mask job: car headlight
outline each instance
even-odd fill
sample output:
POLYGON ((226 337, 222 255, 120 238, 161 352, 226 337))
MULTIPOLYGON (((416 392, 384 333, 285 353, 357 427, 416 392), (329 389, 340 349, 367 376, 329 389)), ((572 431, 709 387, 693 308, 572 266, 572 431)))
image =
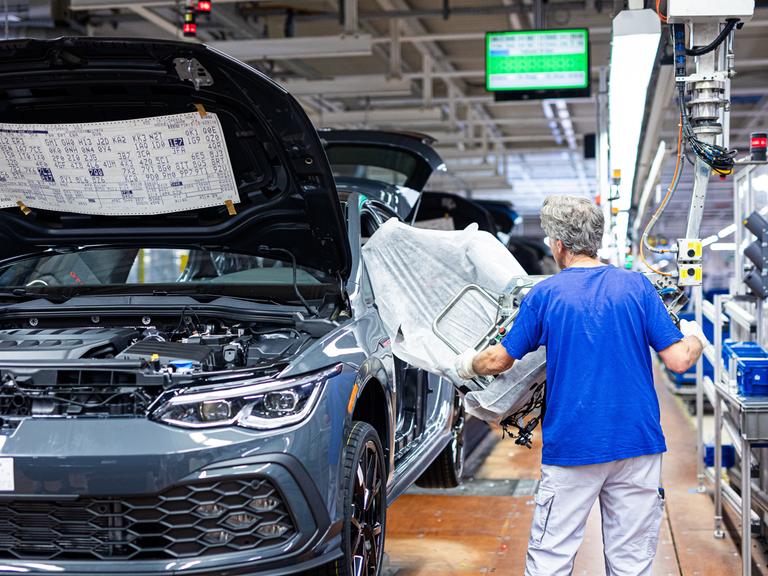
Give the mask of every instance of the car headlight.
POLYGON ((300 422, 310 414, 316 403, 325 381, 341 372, 341 364, 311 375, 279 381, 250 384, 213 391, 180 394, 169 399, 152 412, 151 418, 164 423, 189 428, 206 428, 235 425, 258 429, 274 429, 300 422))

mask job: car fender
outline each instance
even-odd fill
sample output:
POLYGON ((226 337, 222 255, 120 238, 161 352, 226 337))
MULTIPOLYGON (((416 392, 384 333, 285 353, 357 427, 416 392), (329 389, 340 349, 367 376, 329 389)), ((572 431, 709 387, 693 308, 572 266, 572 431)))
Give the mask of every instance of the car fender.
POLYGON ((364 361, 358 370, 357 375, 351 391, 347 408, 347 424, 350 424, 358 402, 369 385, 379 385, 385 398, 385 404, 382 408, 385 412, 386 436, 381 439, 384 450, 388 473, 388 484, 391 479, 394 468, 394 448, 396 423, 393 418, 396 413, 395 404, 394 386, 384 364, 380 358, 372 356, 364 361))

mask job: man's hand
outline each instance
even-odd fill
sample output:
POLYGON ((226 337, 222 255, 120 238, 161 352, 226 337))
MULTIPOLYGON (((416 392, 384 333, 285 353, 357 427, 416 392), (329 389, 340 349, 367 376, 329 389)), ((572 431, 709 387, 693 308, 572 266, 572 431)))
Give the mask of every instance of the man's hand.
POLYGON ((702 348, 706 348, 709 344, 708 340, 705 335, 701 326, 696 321, 680 320, 680 329, 685 338, 689 336, 697 338, 701 344, 702 348))
POLYGON ((456 357, 454 365, 460 378, 467 380, 474 379, 477 375, 473 367, 473 362, 477 353, 473 348, 469 348, 456 357))

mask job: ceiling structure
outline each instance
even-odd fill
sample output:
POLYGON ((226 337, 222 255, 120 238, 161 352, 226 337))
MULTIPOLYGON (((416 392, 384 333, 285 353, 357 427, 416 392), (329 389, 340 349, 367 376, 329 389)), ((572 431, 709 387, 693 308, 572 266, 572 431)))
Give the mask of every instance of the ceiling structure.
MULTIPOLYGON (((246 2, 214 0, 210 18, 199 18, 198 37, 187 41, 203 41, 248 62, 275 78, 298 98, 318 127, 366 127, 424 132, 436 139, 436 147, 446 161, 447 171, 432 178, 430 189, 461 192, 475 198, 510 199, 519 211, 533 222, 547 194, 573 194, 595 197, 597 190, 595 159, 584 159, 584 136, 595 133, 600 69, 609 65, 612 17, 626 5, 622 0, 469 0, 292 0, 246 2), (586 27, 590 29, 592 98, 496 103, 484 86, 484 35, 486 31, 537 28, 586 27)), ((99 36, 181 38, 179 2, 172 0, 16 0, 15 4, 29 4, 29 11, 42 6, 66 18, 71 32, 99 36)), ((733 83, 732 144, 744 143, 749 132, 762 125, 768 115, 768 52, 763 39, 768 30, 768 12, 759 0, 755 20, 738 33, 735 46, 738 75, 733 83)), ((650 114, 638 175, 641 188, 660 138, 667 142, 667 156, 660 182, 669 182, 673 168, 677 118, 668 76, 659 78, 655 90, 664 97, 649 100, 662 113, 650 114)), ((714 185, 707 204, 704 236, 732 221, 728 200, 729 182, 714 185)), ((692 183, 688 169, 658 231, 675 235, 686 212, 692 183)), ((22 18, 10 26, 9 35, 55 36, 61 34, 61 27, 48 30, 22 18)))

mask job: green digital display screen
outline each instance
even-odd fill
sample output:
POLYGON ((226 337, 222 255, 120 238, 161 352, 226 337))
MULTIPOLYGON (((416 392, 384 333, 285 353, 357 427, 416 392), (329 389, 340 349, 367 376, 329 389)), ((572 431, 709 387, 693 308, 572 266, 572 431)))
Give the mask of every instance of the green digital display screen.
POLYGON ((553 91, 581 90, 589 88, 589 42, 587 29, 565 29, 563 30, 542 30, 499 32, 487 32, 486 37, 486 90, 493 92, 516 91, 553 91))

